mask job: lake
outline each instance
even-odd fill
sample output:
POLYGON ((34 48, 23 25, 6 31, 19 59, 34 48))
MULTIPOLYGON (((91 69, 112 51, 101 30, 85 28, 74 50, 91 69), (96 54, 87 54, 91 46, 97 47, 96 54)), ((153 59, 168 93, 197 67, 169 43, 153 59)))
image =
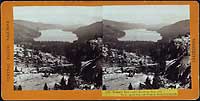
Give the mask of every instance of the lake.
POLYGON ((118 40, 123 41, 151 41, 156 42, 161 39, 162 39, 162 36, 159 35, 161 34, 155 31, 149 31, 145 29, 132 29, 130 30, 124 30, 126 34, 124 37, 120 38, 118 38, 118 40))
POLYGON ((40 30, 41 34, 41 36, 37 38, 33 39, 36 41, 59 41, 72 42, 78 39, 76 35, 74 33, 67 31, 63 31, 60 29, 50 29, 48 30, 40 30))

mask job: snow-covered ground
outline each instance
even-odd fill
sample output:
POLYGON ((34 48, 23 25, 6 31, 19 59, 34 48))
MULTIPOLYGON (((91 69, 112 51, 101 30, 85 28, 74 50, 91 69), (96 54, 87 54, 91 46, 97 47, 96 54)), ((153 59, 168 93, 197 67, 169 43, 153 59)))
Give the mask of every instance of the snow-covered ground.
MULTIPOLYGON (((34 73, 32 72, 31 74, 31 71, 35 70, 35 67, 32 67, 30 64, 29 67, 25 67, 25 65, 21 64, 20 63, 17 69, 21 72, 14 72, 14 84, 18 86, 19 85, 21 85, 23 90, 43 90, 44 85, 46 82, 49 88, 53 88, 55 84, 56 83, 60 82, 60 81, 63 76, 59 74, 51 74, 47 77, 44 77, 44 73, 34 73)), ((67 79, 68 79, 68 76, 65 75, 64 78, 67 79)))
MULTIPOLYGON (((62 56, 53 56, 52 54, 43 52, 41 51, 36 52, 35 50, 31 49, 24 48, 24 46, 22 45, 14 45, 14 55, 15 53, 14 60, 14 85, 17 89, 21 84, 22 90, 43 90, 44 88, 45 83, 46 83, 49 89, 52 90, 54 89, 55 84, 59 84, 63 76, 66 82, 67 85, 68 83, 69 73, 65 72, 66 73, 61 73, 62 70, 58 71, 57 70, 65 68, 69 68, 70 70, 73 66, 73 64, 72 64, 66 60, 66 57, 62 56)), ((85 86, 89 87, 87 89, 98 89, 94 87, 94 84, 90 84, 83 82, 79 76, 75 76, 76 82, 78 85, 78 87, 74 90, 86 89, 85 86)), ((92 60, 88 60, 90 61, 82 61, 82 66, 86 65, 91 63, 92 60)), ((66 70, 67 71, 69 69, 66 69, 66 70)))
POLYGON ((135 89, 139 89, 139 85, 140 83, 144 83, 147 77, 150 77, 148 78, 153 79, 153 75, 149 74, 149 75, 141 73, 134 73, 136 74, 132 76, 134 77, 128 77, 129 73, 121 73, 116 71, 120 71, 119 68, 120 67, 108 67, 110 68, 106 68, 107 73, 103 75, 103 84, 106 85, 106 89, 109 90, 127 90, 130 83, 131 83, 133 88, 135 89))
MULTIPOLYGON (((43 73, 32 74, 28 73, 29 74, 25 74, 17 75, 15 78, 16 83, 14 84, 19 85, 21 85, 23 90, 43 90, 44 85, 46 82, 49 88, 53 88, 55 84, 56 83, 60 82, 60 81, 63 76, 58 74, 51 74, 51 75, 47 77, 43 77, 43 73)), ((69 76, 65 76, 66 80, 68 77, 69 76)))
MULTIPOLYGON (((49 53, 45 53, 40 51, 39 54, 41 54, 42 58, 41 58, 37 55, 33 55, 33 51, 35 50, 27 49, 26 50, 27 54, 28 52, 28 56, 25 56, 24 54, 25 49, 24 49, 23 45, 14 45, 14 55, 15 53, 14 62, 14 81, 14 85, 17 86, 21 85, 22 86, 22 90, 43 90, 44 84, 46 83, 48 87, 52 89, 54 87, 55 83, 59 83, 60 82, 63 75, 56 73, 52 73, 49 75, 45 77, 44 74, 45 73, 38 72, 36 67, 41 68, 41 66, 34 64, 32 60, 34 59, 43 61, 43 65, 45 65, 52 60, 60 62, 63 66, 70 64, 65 64, 63 63, 67 61, 64 61, 65 57, 61 56, 61 57, 59 56, 55 57, 53 56, 49 53), (28 59, 31 58, 31 60, 28 59)), ((67 74, 66 76, 65 74, 64 77, 67 81, 68 77, 67 74)), ((52 65, 54 65, 52 61, 52 65)), ((50 66, 49 68, 51 68, 50 66)))

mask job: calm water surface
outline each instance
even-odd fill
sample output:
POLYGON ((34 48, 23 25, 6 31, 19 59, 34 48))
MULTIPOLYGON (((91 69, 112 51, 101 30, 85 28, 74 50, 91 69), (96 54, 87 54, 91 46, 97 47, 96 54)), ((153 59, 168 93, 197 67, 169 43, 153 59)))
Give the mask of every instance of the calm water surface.
POLYGON ((43 30, 39 31, 43 34, 39 37, 34 39, 36 41, 59 41, 72 42, 78 39, 76 35, 74 33, 66 31, 62 31, 61 29, 50 29, 48 30, 43 30))
POLYGON ((124 37, 118 39, 118 40, 123 41, 151 41, 156 42, 161 39, 162 39, 162 36, 159 35, 161 34, 155 31, 149 31, 145 29, 132 29, 130 30, 125 30, 126 34, 124 37))

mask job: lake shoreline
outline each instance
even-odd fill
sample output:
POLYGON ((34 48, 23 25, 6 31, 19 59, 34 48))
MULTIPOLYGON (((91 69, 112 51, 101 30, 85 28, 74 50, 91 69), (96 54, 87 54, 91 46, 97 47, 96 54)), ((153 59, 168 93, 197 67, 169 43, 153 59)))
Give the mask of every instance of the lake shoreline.
MULTIPOLYGON (((119 42, 120 41, 146 41, 157 42, 163 38, 160 33, 159 33, 156 31, 151 31, 147 29, 131 29, 127 30, 123 30, 126 34, 123 36, 119 38, 117 38, 119 42)), ((74 43, 72 42, 79 39, 77 35, 74 33, 70 31, 65 31, 62 29, 47 29, 45 30, 40 30, 38 31, 42 34, 38 37, 33 39, 35 40, 33 41, 58 41, 67 42, 74 43), (58 34, 59 33, 61 34, 58 34)))
POLYGON ((73 43, 72 42, 79 39, 78 38, 73 32, 68 31, 64 31, 61 29, 50 29, 46 30, 39 30, 39 31, 41 34, 42 35, 36 38, 34 38, 34 41, 58 41, 69 42, 73 43))
POLYGON ((120 41, 149 41, 158 42, 158 40, 162 40, 162 38, 161 34, 156 31, 152 31, 145 29, 132 29, 128 30, 124 30, 126 34, 124 34, 126 35, 120 38, 117 39, 120 41))

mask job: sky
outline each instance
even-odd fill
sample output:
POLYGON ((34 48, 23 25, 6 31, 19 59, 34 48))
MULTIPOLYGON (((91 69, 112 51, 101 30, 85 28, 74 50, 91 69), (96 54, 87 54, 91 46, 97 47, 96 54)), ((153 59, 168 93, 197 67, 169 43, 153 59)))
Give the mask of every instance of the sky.
POLYGON ((103 19, 133 23, 143 23, 148 25, 155 24, 162 24, 164 23, 169 24, 174 23, 178 21, 188 19, 190 18, 189 5, 139 5, 127 6, 119 5, 117 6, 18 6, 13 8, 14 14, 14 19, 21 20, 26 20, 36 22, 40 22, 54 24, 71 25, 75 25, 80 24, 87 25, 95 22, 100 21, 103 19))

